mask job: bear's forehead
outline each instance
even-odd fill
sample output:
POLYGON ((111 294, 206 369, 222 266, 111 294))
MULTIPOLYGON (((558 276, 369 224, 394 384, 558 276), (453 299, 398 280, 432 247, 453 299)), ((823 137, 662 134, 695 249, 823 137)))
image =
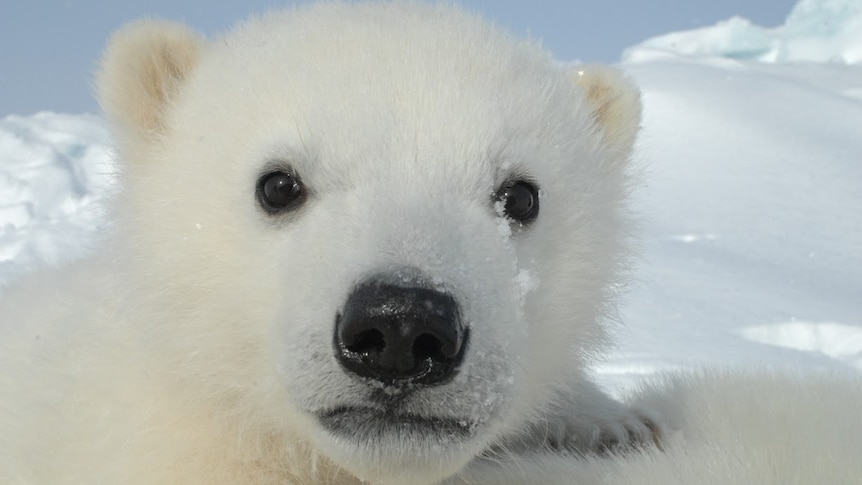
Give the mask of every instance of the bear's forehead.
POLYGON ((395 71, 406 74, 412 71, 421 75, 449 66, 456 67, 462 76, 470 66, 478 73, 493 75, 508 71, 534 71, 540 66, 550 64, 550 58, 536 43, 517 39, 478 17, 452 7, 403 2, 399 3, 362 3, 351 5, 332 3, 304 9, 290 9, 251 19, 228 33, 216 44, 252 65, 259 65, 263 62, 291 62, 301 64, 303 72, 308 73, 307 67, 324 67, 341 66, 356 72, 374 67, 388 77, 395 71))
POLYGON ((465 118, 482 118, 484 127, 509 117, 526 116, 526 111, 546 107, 563 81, 562 74, 546 53, 533 43, 517 40, 478 18, 454 9, 414 3, 353 4, 326 4, 323 8, 288 10, 249 21, 212 44, 201 65, 208 83, 219 83, 222 96, 241 98, 243 105, 252 111, 257 101, 276 108, 292 106, 310 115, 336 109, 342 125, 351 115, 361 122, 378 123, 393 120, 399 123, 425 121, 437 128, 453 121, 453 113, 465 118), (445 120, 433 118, 437 114, 444 116, 445 120))
POLYGON ((246 145, 282 146, 308 160, 334 162, 333 169, 359 171, 371 166, 395 178, 414 161, 447 177, 466 171, 497 177, 500 165, 526 163, 540 148, 568 143, 572 132, 583 127, 586 117, 576 114, 581 100, 559 67, 535 44, 519 40, 469 14, 428 4, 354 4, 352 8, 330 3, 322 8, 281 12, 251 20, 209 45, 188 91, 191 103, 188 110, 195 119, 179 120, 182 125, 196 127, 228 148, 246 145))

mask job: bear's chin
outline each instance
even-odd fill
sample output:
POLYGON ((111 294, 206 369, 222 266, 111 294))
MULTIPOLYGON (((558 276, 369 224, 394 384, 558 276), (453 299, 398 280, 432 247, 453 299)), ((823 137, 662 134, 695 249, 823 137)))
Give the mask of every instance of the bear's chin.
POLYGON ((474 420, 443 417, 433 417, 358 407, 344 407, 316 414, 319 429, 317 440, 320 447, 333 461, 359 478, 373 483, 406 485, 436 483, 461 469, 487 446, 488 427, 474 420))

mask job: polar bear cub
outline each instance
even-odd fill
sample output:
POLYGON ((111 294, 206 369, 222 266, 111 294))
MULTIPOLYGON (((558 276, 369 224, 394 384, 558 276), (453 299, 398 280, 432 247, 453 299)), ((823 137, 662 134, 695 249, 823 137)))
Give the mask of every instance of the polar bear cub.
POLYGON ((6 292, 0 308, 0 366, 0 482, 27 484, 265 484, 342 483, 431 484, 456 474, 479 457, 561 451, 594 452, 652 442, 659 429, 648 417, 603 395, 582 371, 600 347, 627 256, 627 163, 641 118, 638 91, 615 70, 599 66, 561 67, 539 48, 454 7, 411 2, 316 4, 251 19, 220 38, 207 41, 183 25, 151 19, 126 26, 111 39, 97 78, 99 98, 114 131, 121 175, 113 210, 116 225, 104 249, 84 261, 34 274, 6 292))

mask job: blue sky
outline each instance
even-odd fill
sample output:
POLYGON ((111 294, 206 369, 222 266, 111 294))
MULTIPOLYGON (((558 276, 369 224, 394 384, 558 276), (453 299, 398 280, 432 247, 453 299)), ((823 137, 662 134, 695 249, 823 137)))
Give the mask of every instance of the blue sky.
MULTIPOLYGON (((95 0, 3 0, 0 10, 0 114, 29 114, 44 110, 73 113, 99 111, 91 93, 91 76, 105 42, 112 31, 127 21, 146 16, 156 16, 182 21, 209 35, 218 33, 249 14, 300 2, 287 0, 206 1, 200 0, 154 0, 146 2, 95 0)), ((539 39, 559 60, 616 63, 623 49, 646 38, 665 33, 708 25, 735 15, 743 16, 762 26, 773 26, 781 24, 796 0, 665 0, 645 1, 629 0, 593 1, 561 0, 461 0, 461 4, 472 10, 478 11, 514 32, 539 39)))

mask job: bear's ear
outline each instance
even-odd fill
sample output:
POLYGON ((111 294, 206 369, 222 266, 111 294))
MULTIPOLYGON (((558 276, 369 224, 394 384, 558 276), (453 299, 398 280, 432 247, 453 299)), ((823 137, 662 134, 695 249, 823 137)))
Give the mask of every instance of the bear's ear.
POLYGON ((641 118, 641 103, 639 89, 618 70, 605 65, 582 65, 571 68, 570 75, 583 91, 596 123, 602 134, 603 142, 618 156, 622 158, 628 157, 631 151, 639 129, 641 118))
POLYGON ((184 25, 168 21, 147 19, 128 24, 114 34, 108 44, 96 77, 96 83, 99 101, 107 118, 120 130, 120 134, 144 141, 164 133, 165 114, 183 82, 197 65, 205 41, 201 36, 184 25))

